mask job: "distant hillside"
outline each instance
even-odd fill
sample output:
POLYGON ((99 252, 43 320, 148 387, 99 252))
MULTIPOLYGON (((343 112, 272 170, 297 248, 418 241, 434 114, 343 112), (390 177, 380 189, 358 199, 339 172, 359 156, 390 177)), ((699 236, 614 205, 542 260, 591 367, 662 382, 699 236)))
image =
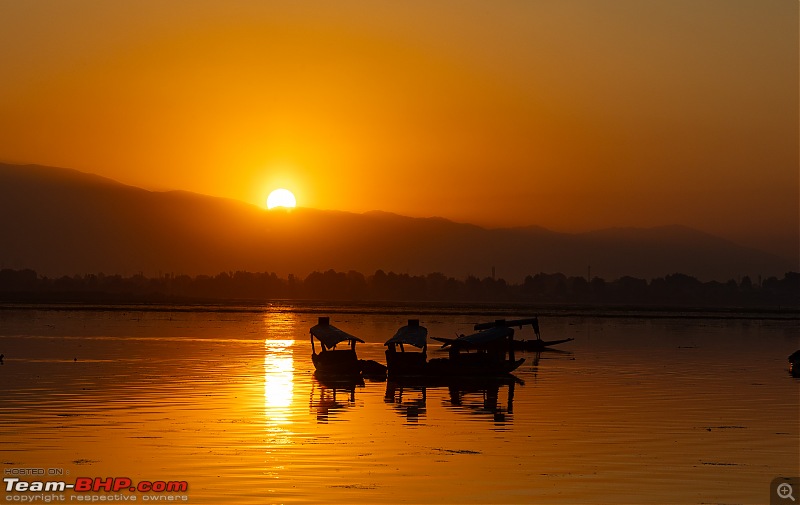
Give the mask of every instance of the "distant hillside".
POLYGON ((434 218, 412 218, 381 212, 358 214, 308 209, 271 212, 241 202, 178 191, 152 192, 68 169, 0 164, 0 268, 31 268, 45 275, 89 273, 136 273, 215 274, 221 271, 266 271, 303 276, 314 270, 356 270, 369 273, 379 269, 417 275, 438 271, 450 276, 489 276, 493 266, 498 276, 514 282, 537 272, 562 272, 568 275, 586 275, 590 264, 592 274, 611 279, 625 275, 648 278, 679 272, 705 280, 778 275, 797 268, 790 261, 681 226, 640 229, 612 229, 580 234, 557 233, 538 227, 491 229, 434 218))

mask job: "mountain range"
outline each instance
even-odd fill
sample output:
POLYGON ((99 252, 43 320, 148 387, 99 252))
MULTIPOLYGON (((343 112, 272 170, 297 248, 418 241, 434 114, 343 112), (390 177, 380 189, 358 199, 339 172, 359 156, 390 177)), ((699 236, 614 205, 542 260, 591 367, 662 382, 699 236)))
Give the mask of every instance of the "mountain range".
POLYGON ((196 275, 242 270, 303 277, 314 270, 356 270, 369 275, 377 270, 414 274, 440 272, 460 279, 468 275, 487 277, 493 273, 513 283, 538 272, 561 272, 569 275, 598 276, 610 280, 626 275, 648 279, 678 272, 709 280, 723 281, 744 276, 778 276, 797 268, 794 261, 742 246, 703 232, 679 225, 648 228, 615 228, 583 233, 562 233, 536 227, 490 229, 436 217, 415 218, 377 211, 362 214, 301 208, 269 211, 243 202, 180 191, 150 191, 74 170, 33 165, 0 164, 0 268, 31 268, 43 275, 53 276, 98 273, 131 275, 140 272, 150 276, 167 273, 196 275))

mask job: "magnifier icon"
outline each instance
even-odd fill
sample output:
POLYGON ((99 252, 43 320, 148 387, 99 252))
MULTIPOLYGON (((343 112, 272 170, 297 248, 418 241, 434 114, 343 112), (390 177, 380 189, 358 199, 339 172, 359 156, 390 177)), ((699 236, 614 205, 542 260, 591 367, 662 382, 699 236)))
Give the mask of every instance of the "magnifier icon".
POLYGON ((779 498, 784 499, 790 498, 792 502, 796 501, 793 495, 793 487, 789 484, 784 482, 777 486, 777 494, 779 498))

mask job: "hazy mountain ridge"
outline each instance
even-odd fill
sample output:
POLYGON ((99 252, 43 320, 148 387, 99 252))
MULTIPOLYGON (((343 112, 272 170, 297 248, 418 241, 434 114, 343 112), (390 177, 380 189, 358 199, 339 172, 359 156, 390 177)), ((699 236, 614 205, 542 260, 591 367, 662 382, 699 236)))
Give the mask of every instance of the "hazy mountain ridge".
POLYGON ((610 279, 626 275, 649 278, 680 272, 706 279, 727 280, 745 275, 780 276, 794 268, 792 262, 683 226, 647 228, 616 228, 576 234, 554 232, 537 226, 489 229, 469 224, 456 223, 440 217, 415 218, 379 211, 362 214, 301 208, 272 212, 242 202, 181 191, 154 192, 122 184, 105 178, 68 169, 0 164, 0 267, 31 268, 45 275, 88 273, 163 273, 210 274, 234 270, 265 271, 303 276, 314 270, 357 270, 368 274, 378 269, 415 274, 439 271, 451 276, 489 276, 494 266, 498 277, 516 281, 531 273, 554 272, 585 276, 591 264, 592 274, 610 279))

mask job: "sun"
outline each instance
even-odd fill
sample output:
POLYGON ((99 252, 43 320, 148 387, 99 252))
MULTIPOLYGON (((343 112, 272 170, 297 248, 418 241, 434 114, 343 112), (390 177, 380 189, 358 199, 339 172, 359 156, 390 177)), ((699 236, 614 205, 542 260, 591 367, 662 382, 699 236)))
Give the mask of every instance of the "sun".
POLYGON ((294 208, 296 205, 296 199, 293 193, 286 189, 280 188, 272 191, 267 198, 267 208, 272 209, 277 207, 290 208, 294 208))

